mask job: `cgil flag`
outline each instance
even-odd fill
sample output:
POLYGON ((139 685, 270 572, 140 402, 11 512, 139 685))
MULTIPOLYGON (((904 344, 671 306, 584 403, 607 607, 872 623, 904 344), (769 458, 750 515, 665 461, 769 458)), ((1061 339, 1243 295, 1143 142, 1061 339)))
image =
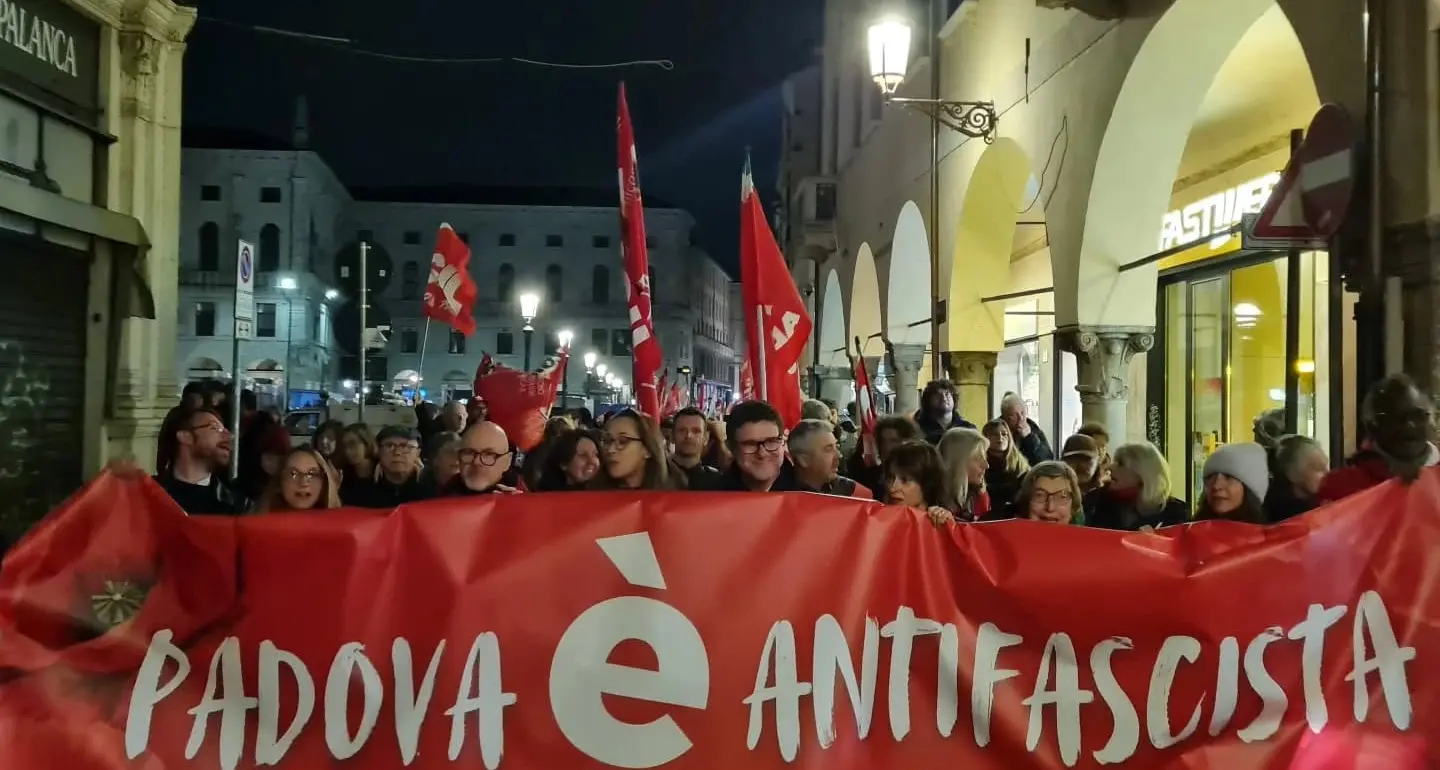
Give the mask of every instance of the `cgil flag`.
POLYGON ((619 87, 617 127, 618 147, 618 164, 623 262, 632 339, 633 378, 636 400, 642 412, 658 418, 660 407, 656 378, 663 359, 661 348, 653 326, 652 303, 642 197, 638 179, 638 165, 633 128, 630 118, 624 83, 619 87))
POLYGON ((448 223, 442 223, 438 231, 424 298, 423 313, 426 318, 444 323, 467 336, 475 332, 474 305, 479 290, 468 270, 471 255, 470 250, 448 223))
MULTIPOLYGON (((851 356, 856 395, 856 409, 858 413, 851 416, 856 420, 862 448, 863 458, 867 466, 874 466, 878 464, 878 457, 875 441, 875 432, 877 420, 875 395, 866 365, 862 356, 851 356)), ((858 337, 856 343, 858 352, 860 348, 858 337)))
POLYGON ((746 362, 754 379, 757 396, 777 408, 786 427, 792 427, 800 420, 801 400, 798 366, 812 331, 812 324, 754 188, 748 151, 742 181, 741 246, 741 289, 747 344, 746 362))

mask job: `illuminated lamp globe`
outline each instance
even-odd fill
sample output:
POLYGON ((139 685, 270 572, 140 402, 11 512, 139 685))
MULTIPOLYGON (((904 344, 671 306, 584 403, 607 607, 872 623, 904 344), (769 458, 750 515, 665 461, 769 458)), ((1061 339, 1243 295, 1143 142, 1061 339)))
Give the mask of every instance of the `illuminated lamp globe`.
POLYGON ((897 18, 887 17, 873 24, 868 30, 867 42, 871 77, 886 95, 893 94, 905 78, 910 54, 911 34, 910 26, 897 18))
POLYGON ((587 370, 593 370, 595 367, 599 356, 594 351, 590 351, 584 354, 583 359, 584 365, 587 370))

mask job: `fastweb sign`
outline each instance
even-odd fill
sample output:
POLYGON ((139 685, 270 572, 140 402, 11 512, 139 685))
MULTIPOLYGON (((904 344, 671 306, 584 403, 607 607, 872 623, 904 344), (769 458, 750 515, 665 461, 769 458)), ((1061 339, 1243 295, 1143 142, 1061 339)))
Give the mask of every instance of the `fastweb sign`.
POLYGON ((1163 219, 1158 251, 1165 251, 1211 239, 1210 248, 1219 250, 1232 236, 1223 232, 1240 222, 1244 214, 1258 213, 1282 175, 1277 171, 1264 176, 1212 195, 1166 214, 1163 219))

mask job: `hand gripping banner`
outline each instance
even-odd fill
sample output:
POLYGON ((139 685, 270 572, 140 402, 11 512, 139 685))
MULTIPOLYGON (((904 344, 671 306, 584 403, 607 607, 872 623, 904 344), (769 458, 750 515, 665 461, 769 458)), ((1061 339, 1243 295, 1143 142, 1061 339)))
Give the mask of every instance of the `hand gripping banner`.
POLYGON ((1271 529, 1213 522, 1141 535, 1021 521, 936 528, 919 512, 852 500, 795 494, 749 495, 582 493, 432 501, 385 512, 185 518, 148 479, 104 475, 35 529, 0 566, 0 767, 21 769, 402 768, 806 768, 1181 768, 1193 770, 1435 767, 1440 760, 1440 603, 1434 585, 1440 479, 1433 470, 1410 488, 1392 483, 1271 529))

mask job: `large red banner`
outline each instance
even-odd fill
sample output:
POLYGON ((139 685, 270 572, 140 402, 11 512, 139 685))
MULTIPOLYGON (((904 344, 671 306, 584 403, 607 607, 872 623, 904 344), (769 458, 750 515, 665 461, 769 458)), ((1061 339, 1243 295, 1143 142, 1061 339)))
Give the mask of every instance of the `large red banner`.
POLYGON ((1433 589, 1440 481, 1432 471, 1412 488, 1393 483, 1282 526, 1206 523, 1153 534, 1124 534, 1021 521, 935 529, 920 512, 846 499, 799 495, 577 493, 433 501, 382 514, 354 512, 226 518, 184 517, 149 480, 103 476, 13 550, 0 572, 0 768, 449 768, 1095 768, 1416 768, 1440 762, 1440 600, 1433 589))

